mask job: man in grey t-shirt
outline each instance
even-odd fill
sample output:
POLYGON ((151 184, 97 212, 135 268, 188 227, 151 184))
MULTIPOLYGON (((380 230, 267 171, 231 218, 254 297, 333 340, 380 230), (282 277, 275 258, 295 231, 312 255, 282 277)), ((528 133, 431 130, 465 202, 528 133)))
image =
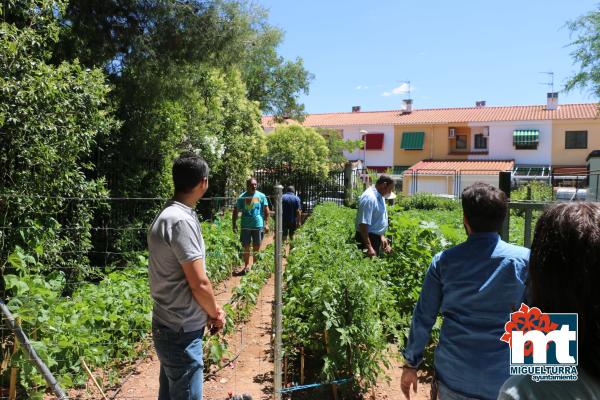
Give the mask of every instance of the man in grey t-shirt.
POLYGON ((159 213, 148 230, 149 266, 149 279, 151 295, 154 301, 152 326, 154 343, 160 363, 159 392, 159 400, 202 400, 203 375, 202 340, 205 326, 214 331, 222 328, 225 320, 225 313, 216 303, 211 283, 207 276, 205 262, 206 252, 199 222, 194 207, 208 188, 208 166, 202 158, 190 154, 180 156, 173 164, 174 196, 159 213))

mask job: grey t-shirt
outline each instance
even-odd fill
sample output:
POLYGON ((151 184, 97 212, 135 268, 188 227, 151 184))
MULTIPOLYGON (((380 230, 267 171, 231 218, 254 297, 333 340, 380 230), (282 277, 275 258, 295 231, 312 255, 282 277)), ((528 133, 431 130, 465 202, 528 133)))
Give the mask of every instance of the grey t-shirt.
POLYGON ((577 400, 600 400, 600 381, 596 380, 579 368, 577 381, 550 381, 534 382, 530 376, 513 376, 506 381, 501 388, 499 393, 498 400, 566 400, 570 399, 577 400))
POLYGON ((154 301, 153 314, 153 320, 174 330, 187 332, 203 329, 207 322, 207 314, 196 301, 189 286, 182 268, 183 263, 205 258, 205 246, 197 216, 194 210, 181 203, 171 200, 165 206, 154 220, 147 233, 147 238, 149 253, 149 279, 151 295, 154 301))

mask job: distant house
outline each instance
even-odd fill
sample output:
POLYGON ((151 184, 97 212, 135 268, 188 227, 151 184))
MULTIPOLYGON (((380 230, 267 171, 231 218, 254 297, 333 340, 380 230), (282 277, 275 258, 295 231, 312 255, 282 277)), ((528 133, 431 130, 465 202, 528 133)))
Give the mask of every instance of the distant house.
MULTIPOLYGON (((394 164, 394 131, 395 119, 394 112, 387 111, 379 112, 361 112, 358 110, 347 113, 309 114, 303 122, 304 126, 335 129, 341 132, 344 140, 365 140, 365 148, 350 152, 343 153, 349 161, 361 160, 368 168, 382 172, 388 168, 392 168, 394 164)), ((267 133, 273 130, 276 125, 272 117, 263 117, 262 122, 263 127, 267 133)))
MULTIPOLYGON (((546 105, 514 106, 487 106, 482 100, 474 107, 430 109, 412 109, 412 101, 406 101, 404 109, 387 111, 363 112, 355 107, 352 112, 308 115, 303 124, 307 126, 332 128, 341 130, 345 139, 365 138, 365 148, 346 155, 349 160, 363 160, 367 167, 377 170, 393 169, 399 175, 423 161, 457 161, 461 160, 500 161, 510 160, 514 162, 513 171, 517 174, 523 171, 545 174, 567 168, 581 170, 586 168, 586 157, 593 149, 600 149, 600 123, 598 105, 594 103, 559 105, 557 93, 549 93, 546 105)), ((269 117, 263 117, 263 127, 268 130, 273 128, 273 120, 269 117)))

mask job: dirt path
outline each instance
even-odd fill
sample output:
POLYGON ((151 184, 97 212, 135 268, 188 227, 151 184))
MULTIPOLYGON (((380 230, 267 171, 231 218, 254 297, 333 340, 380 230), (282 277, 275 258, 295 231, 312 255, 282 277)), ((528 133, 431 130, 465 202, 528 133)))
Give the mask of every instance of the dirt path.
POLYGON ((272 398, 272 392, 273 366, 271 350, 271 336, 272 308, 274 296, 274 277, 271 277, 262 290, 256 306, 251 315, 249 320, 230 342, 230 348, 233 354, 240 354, 232 366, 219 371, 213 379, 205 382, 204 391, 204 398, 208 400, 226 399, 229 393, 236 395, 247 394, 251 395, 253 400, 268 399, 272 398))
MULTIPOLYGON (((269 355, 271 331, 271 311, 274 294, 274 278, 271 277, 260 293, 257 304, 250 317, 249 321, 229 338, 229 348, 232 355, 240 354, 238 358, 232 365, 217 373, 215 377, 204 383, 204 398, 208 400, 225 399, 230 391, 234 394, 249 393, 255 399, 270 398, 266 394, 272 392, 272 377, 273 365, 269 355)), ((154 351, 151 351, 151 355, 137 366, 134 372, 123 383, 116 397, 108 393, 109 397, 118 400, 156 399, 158 394, 159 361, 154 351)), ((222 305, 229 302, 233 289, 238 286, 241 277, 233 276, 221 284, 215 289, 218 304, 222 305)), ((265 239, 263 247, 271 243, 274 239, 270 236, 265 239)))

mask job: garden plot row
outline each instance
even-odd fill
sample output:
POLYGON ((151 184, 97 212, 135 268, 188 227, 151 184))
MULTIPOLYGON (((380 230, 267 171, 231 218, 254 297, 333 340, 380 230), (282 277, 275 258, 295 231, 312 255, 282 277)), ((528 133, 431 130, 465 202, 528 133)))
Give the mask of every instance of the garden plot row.
POLYGON ((392 358, 399 355, 388 350, 391 344, 402 346, 407 336, 413 307, 418 297, 425 272, 433 255, 460 238, 460 232, 454 232, 454 226, 444 226, 445 234, 438 225, 404 214, 399 207, 390 212, 391 222, 388 234, 392 241, 393 251, 391 255, 377 259, 365 258, 354 242, 354 224, 355 210, 331 204, 317 206, 311 217, 296 236, 284 276, 285 285, 283 318, 284 326, 285 377, 288 382, 327 382, 350 378, 350 383, 339 389, 357 394, 366 392, 375 385, 392 358))

